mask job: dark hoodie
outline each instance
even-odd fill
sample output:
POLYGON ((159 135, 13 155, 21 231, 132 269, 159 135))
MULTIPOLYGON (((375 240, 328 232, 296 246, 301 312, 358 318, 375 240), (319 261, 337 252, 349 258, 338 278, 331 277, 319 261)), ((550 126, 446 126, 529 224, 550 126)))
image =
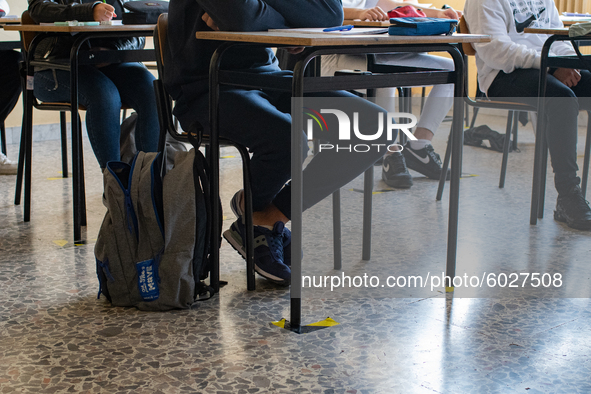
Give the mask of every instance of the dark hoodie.
MULTIPOLYGON (((215 50, 221 43, 217 41, 199 40, 195 38, 196 31, 212 31, 201 18, 206 11, 222 31, 265 31, 269 29, 305 27, 328 27, 343 24, 343 8, 340 0, 171 0, 169 8, 168 39, 169 52, 164 55, 167 68, 164 77, 165 86, 176 101, 175 114, 181 121, 192 122, 188 118, 197 99, 208 93, 208 73, 210 60, 215 50)), ((221 69, 249 70, 258 73, 280 71, 277 60, 270 49, 249 47, 239 47, 227 52, 221 65, 221 69)))
MULTIPOLYGON (((29 0, 29 14, 34 21, 38 23, 49 23, 74 20, 83 21, 93 21, 93 8, 97 1, 95 0, 29 0)), ((35 54, 36 57, 55 58, 69 58, 71 48, 76 36, 63 36, 44 39, 37 47, 35 54)), ((144 47, 145 37, 129 37, 127 38, 120 38, 96 39, 87 41, 84 48, 95 47, 102 47, 119 50, 140 49, 144 47)), ((123 5, 127 0, 107 0, 107 3, 113 6, 117 15, 116 19, 121 19, 124 12, 123 5)))

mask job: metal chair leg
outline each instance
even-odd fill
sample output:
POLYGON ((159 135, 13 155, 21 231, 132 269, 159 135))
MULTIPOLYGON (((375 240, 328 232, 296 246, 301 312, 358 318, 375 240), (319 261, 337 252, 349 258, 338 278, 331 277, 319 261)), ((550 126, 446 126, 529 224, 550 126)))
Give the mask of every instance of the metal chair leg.
POLYGON ((7 146, 6 137, 5 124, 3 121, 0 125, 0 139, 1 147, 1 151, 5 156, 7 153, 7 146))
POLYGON ((508 159, 509 149, 512 129, 512 125, 515 128, 513 120, 517 120, 516 111, 509 111, 508 113, 505 137, 503 147, 503 153, 501 170, 499 184, 499 188, 504 188, 508 159))
POLYGON ((333 204, 333 237, 334 269, 339 271, 342 267, 342 250, 341 227, 341 215, 340 192, 340 188, 334 192, 332 196, 333 204))
POLYGON ((61 141, 62 167, 62 176, 66 179, 68 176, 68 167, 67 138, 67 134, 66 115, 65 111, 60 111, 60 119, 61 141))
POLYGON ((539 219, 543 218, 544 211, 545 197, 545 191, 547 170, 548 152, 548 146, 545 137, 542 142, 543 144, 543 151, 541 159, 542 163, 541 168, 541 173, 539 190, 538 209, 538 215, 537 215, 539 219))
POLYGON ((254 264, 254 240, 252 216, 253 212, 252 203, 252 193, 250 185, 250 156, 246 148, 240 145, 235 145, 241 155, 243 163, 243 177, 244 199, 244 214, 246 234, 246 254, 247 276, 247 290, 252 291, 256 290, 256 286, 254 264))
POLYGON ((437 192, 436 197, 436 201, 440 201, 444 190, 445 183, 447 176, 447 171, 449 167, 450 163, 451 155, 452 137, 452 133, 450 132, 448 139, 444 160, 442 166, 442 170, 440 178, 437 192))
POLYGON ((363 226, 362 249, 362 260, 368 261, 371 257, 371 235, 372 213, 373 182, 374 180, 374 168, 373 164, 364 172, 364 192, 363 215, 363 226))
POLYGON ((588 117, 587 133, 586 138, 584 159, 582 181, 582 189, 583 197, 586 197, 586 193, 588 178, 590 160, 591 140, 591 111, 587 111, 588 117))

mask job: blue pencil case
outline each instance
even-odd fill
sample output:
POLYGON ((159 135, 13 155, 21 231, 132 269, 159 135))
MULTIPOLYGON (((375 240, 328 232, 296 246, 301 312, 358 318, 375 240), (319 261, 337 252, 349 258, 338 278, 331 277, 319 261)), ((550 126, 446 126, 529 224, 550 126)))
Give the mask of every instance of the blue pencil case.
POLYGON ((441 18, 417 17, 403 17, 399 18, 391 18, 390 21, 391 24, 388 31, 389 35, 423 36, 428 35, 442 35, 440 34, 450 35, 455 31, 458 21, 456 20, 441 18))

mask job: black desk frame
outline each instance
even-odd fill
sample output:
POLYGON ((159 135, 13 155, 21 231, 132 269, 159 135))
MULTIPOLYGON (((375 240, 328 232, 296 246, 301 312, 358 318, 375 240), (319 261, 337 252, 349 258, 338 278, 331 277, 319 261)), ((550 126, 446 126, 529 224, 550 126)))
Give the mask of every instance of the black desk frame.
MULTIPOLYGON (((322 46, 306 48, 300 55, 294 69, 293 79, 273 77, 244 72, 220 70, 220 63, 225 52, 231 47, 238 45, 273 47, 279 46, 274 44, 265 44, 226 42, 216 50, 211 60, 209 77, 210 89, 210 164, 213 172, 211 192, 215 212, 219 199, 219 85, 230 85, 248 88, 262 88, 287 91, 291 91, 294 98, 303 98, 304 93, 348 89, 370 89, 386 87, 400 87, 454 83, 454 94, 456 98, 463 98, 464 66, 463 59, 455 44, 444 43, 438 44, 402 44, 367 46, 322 46), (388 53, 393 52, 445 52, 450 54, 454 62, 454 71, 423 71, 407 73, 325 77, 304 77, 307 64, 315 57, 328 54, 355 54, 388 53)), ((292 118, 292 255, 292 271, 290 295, 290 326, 292 331, 301 332, 301 263, 302 237, 302 166, 301 159, 303 150, 301 134, 303 127, 303 120, 301 115, 292 118)), ((459 186, 462 163, 463 131, 463 105, 454 105, 451 139, 451 176, 446 274, 451 277, 455 276, 459 204, 459 186)), ((211 275, 211 285, 219 292, 219 250, 214 246, 212 254, 213 265, 211 275)), ((292 114, 302 114, 302 100, 292 100, 292 114)), ((214 222, 213 234, 220 234, 219 222, 214 222)), ((254 266, 246 269, 253 270, 254 266)))
MULTIPOLYGON (((78 108, 78 66, 89 64, 155 61, 155 51, 150 49, 134 50, 119 50, 95 51, 81 50, 82 46, 90 39, 104 38, 145 37, 153 35, 153 29, 147 30, 121 31, 105 31, 77 32, 77 37, 72 46, 69 63, 65 61, 38 60, 34 58, 35 49, 42 39, 50 37, 68 36, 72 33, 50 32, 38 32, 31 43, 27 55, 26 63, 27 81, 33 81, 35 67, 46 67, 70 71, 71 96, 70 101, 72 142, 73 204, 74 242, 84 242, 81 232, 81 227, 86 225, 86 206, 84 188, 84 178, 83 155, 76 155, 75 152, 82 152, 82 138, 78 108)), ((25 180, 27 189, 31 191, 32 153, 32 100, 34 100, 33 87, 27 83, 24 100, 23 131, 23 137, 20 144, 21 152, 25 151, 25 180)), ((30 221, 30 209, 31 203, 30 194, 25 194, 25 203, 24 222, 30 221)), ((17 184, 15 204, 20 203, 21 185, 17 184)), ((19 160, 19 166, 23 165, 22 160, 19 160)))
MULTIPOLYGON (((591 36, 586 36, 570 37, 567 35, 551 35, 545 42, 542 49, 539 81, 538 102, 538 114, 544 114, 545 108, 545 102, 544 98, 546 93, 547 73, 547 68, 557 67, 583 69, 587 69, 587 66, 576 56, 549 56, 551 45, 557 41, 570 41, 574 47, 579 46, 578 41, 582 41, 586 43, 591 41, 591 36)), ((537 218, 543 218, 545 198, 546 170, 547 166, 548 148, 544 133, 545 122, 538 120, 536 130, 536 137, 534 163, 534 172, 532 186, 532 192, 530 216, 530 225, 537 225, 537 218)), ((589 155, 585 154, 584 173, 582 177, 582 189, 586 190, 589 164, 589 155)), ((587 141, 586 146, 590 145, 591 133, 587 133, 587 141)))

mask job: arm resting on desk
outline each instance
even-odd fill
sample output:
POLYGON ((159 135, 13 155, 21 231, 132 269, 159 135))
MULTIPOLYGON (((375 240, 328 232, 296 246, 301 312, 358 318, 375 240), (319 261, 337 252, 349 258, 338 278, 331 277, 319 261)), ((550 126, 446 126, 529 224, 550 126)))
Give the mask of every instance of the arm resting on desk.
POLYGON ((339 0, 241 0, 197 0, 197 2, 214 21, 222 31, 263 31, 273 28, 318 27, 336 26, 342 24, 343 18, 343 9, 339 0))
POLYGON ((93 10, 94 3, 88 3, 82 4, 75 2, 68 4, 60 4, 51 0, 29 0, 29 14, 34 21, 38 23, 50 23, 58 21, 67 21, 71 20, 86 21, 94 21, 93 10))

